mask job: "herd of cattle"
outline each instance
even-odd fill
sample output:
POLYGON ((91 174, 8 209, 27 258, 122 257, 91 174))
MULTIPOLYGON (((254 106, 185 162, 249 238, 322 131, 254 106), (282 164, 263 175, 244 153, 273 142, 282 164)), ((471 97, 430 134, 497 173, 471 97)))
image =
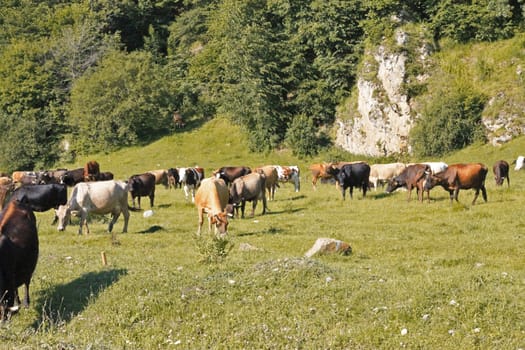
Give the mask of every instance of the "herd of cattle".
MULTIPOLYGON (((194 202, 198 212, 198 235, 207 215, 209 232, 215 226, 215 234, 227 235, 228 217, 244 215, 246 202, 252 202, 252 217, 260 199, 263 207, 262 214, 267 211, 267 200, 273 200, 276 189, 281 182, 293 182, 296 192, 300 191, 300 169, 296 166, 284 166, 270 165, 252 169, 246 166, 227 166, 214 170, 211 177, 206 177, 203 168, 197 167, 161 169, 131 176, 125 181, 114 180, 112 172, 101 172, 97 161, 90 161, 82 168, 72 170, 62 169, 51 171, 27 172, 16 171, 9 175, 1 174, 0 181, 0 244, 0 319, 4 319, 18 310, 20 304, 18 289, 23 283, 26 294, 22 305, 29 305, 29 283, 37 262, 38 252, 38 239, 35 213, 55 209, 54 225, 58 221, 58 231, 64 231, 72 214, 80 217, 78 234, 82 234, 84 225, 88 234, 88 214, 112 214, 107 231, 111 232, 121 213, 124 218, 123 232, 127 232, 130 211, 141 207, 140 197, 149 197, 150 207, 154 207, 155 187, 160 184, 166 188, 183 188, 186 200, 194 202), (68 199, 67 187, 74 187, 68 199), (131 195, 131 207, 128 199, 131 195)), ((361 189, 364 197, 370 188, 377 190, 379 185, 387 185, 386 192, 390 193, 401 187, 407 188, 409 201, 412 189, 416 189, 419 201, 423 201, 424 191, 430 201, 429 191, 436 186, 441 186, 449 192, 451 201, 458 200, 459 189, 475 189, 474 205, 481 190, 483 199, 487 201, 485 184, 488 168, 482 163, 450 164, 439 162, 409 164, 397 163, 368 165, 365 161, 312 164, 310 168, 312 185, 315 191, 318 180, 332 179, 341 190, 343 201, 348 188, 352 198, 354 187, 361 189)), ((502 185, 505 179, 510 187, 509 164, 501 159, 493 165, 496 185, 502 185)), ((521 156, 515 162, 515 171, 525 166, 525 158, 521 156)))

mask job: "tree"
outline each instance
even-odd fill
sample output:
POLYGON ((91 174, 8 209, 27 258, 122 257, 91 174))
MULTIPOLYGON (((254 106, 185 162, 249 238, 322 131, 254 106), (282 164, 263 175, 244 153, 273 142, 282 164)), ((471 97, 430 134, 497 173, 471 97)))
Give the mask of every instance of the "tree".
POLYGON ((113 51, 104 58, 97 69, 85 74, 74 83, 71 95, 71 111, 69 121, 74 131, 72 141, 75 149, 82 153, 113 150, 123 146, 134 145, 153 140, 167 133, 171 128, 171 118, 174 107, 173 99, 174 91, 171 85, 166 83, 163 78, 164 74, 163 68, 155 63, 151 53, 145 52, 126 53, 118 51, 113 51))

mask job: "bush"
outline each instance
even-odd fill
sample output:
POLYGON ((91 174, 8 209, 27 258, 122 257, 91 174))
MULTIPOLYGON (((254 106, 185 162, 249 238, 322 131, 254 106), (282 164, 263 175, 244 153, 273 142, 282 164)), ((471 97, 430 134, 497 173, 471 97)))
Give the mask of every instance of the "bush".
POLYGON ((417 122, 411 132, 411 144, 416 155, 421 156, 439 156, 464 147, 471 144, 476 141, 481 141, 485 139, 485 132, 484 127, 481 121, 484 105, 486 98, 482 95, 471 90, 457 90, 437 94, 424 109, 421 117, 417 122))

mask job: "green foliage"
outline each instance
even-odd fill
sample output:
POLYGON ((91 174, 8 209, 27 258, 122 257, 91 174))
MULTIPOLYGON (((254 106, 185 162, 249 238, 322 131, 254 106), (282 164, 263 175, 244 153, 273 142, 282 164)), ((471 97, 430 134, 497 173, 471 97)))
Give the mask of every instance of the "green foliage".
POLYGON ((516 2, 505 0, 482 0, 474 3, 468 2, 459 2, 452 0, 441 1, 431 22, 436 38, 448 37, 460 43, 465 43, 471 41, 493 41, 504 38, 508 38, 512 36, 517 26, 516 19, 514 16, 516 12, 522 5, 516 2))
POLYGON ((211 233, 210 235, 205 235, 195 236, 194 238, 196 250, 197 250, 200 256, 200 262, 207 264, 214 264, 222 262, 226 259, 228 255, 234 247, 234 243, 232 237, 220 237, 211 233))
POLYGON ((292 150, 293 154, 301 158, 308 157, 316 155, 323 146, 327 146, 327 140, 326 135, 319 133, 313 119, 305 115, 300 115, 293 119, 293 120, 287 131, 286 138, 286 142, 292 150))
POLYGON ((417 120, 416 124, 411 132, 412 145, 417 156, 440 156, 465 147, 476 141, 484 141, 484 129, 481 119, 482 113, 486 99, 484 96, 472 90, 453 90, 449 91, 445 90, 431 101, 425 108, 420 119, 417 120))
POLYGON ((71 102, 70 123, 74 132, 74 148, 83 153, 90 152, 115 149, 125 145, 129 145, 152 140, 169 131, 171 126, 170 120, 173 110, 171 86, 166 84, 162 78, 164 74, 162 67, 158 66, 150 53, 140 52, 128 54, 120 52, 114 52, 105 57, 96 70, 84 75, 74 83, 71 95, 71 102))

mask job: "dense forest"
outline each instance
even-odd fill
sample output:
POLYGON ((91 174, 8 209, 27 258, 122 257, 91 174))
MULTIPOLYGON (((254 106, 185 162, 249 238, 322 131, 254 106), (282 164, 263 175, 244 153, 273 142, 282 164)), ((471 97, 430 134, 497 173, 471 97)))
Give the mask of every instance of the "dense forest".
MULTIPOLYGON (((87 0, 69 1, 0 0, 0 150, 0 169, 7 171, 48 167, 63 161, 70 161, 78 154, 114 150, 120 147, 144 144, 174 131, 172 116, 176 110, 195 126, 219 113, 226 115, 247 132, 253 152, 287 146, 300 156, 312 155, 330 142, 326 130, 334 122, 336 107, 351 93, 365 45, 381 41, 398 27, 410 22, 427 26, 437 51, 443 38, 458 43, 493 41, 509 38, 522 31, 524 23, 524 0, 437 1, 374 0, 365 2, 357 0, 87 0)), ((469 101, 468 96, 460 104, 473 104, 472 112, 479 114, 481 100, 469 101)))

